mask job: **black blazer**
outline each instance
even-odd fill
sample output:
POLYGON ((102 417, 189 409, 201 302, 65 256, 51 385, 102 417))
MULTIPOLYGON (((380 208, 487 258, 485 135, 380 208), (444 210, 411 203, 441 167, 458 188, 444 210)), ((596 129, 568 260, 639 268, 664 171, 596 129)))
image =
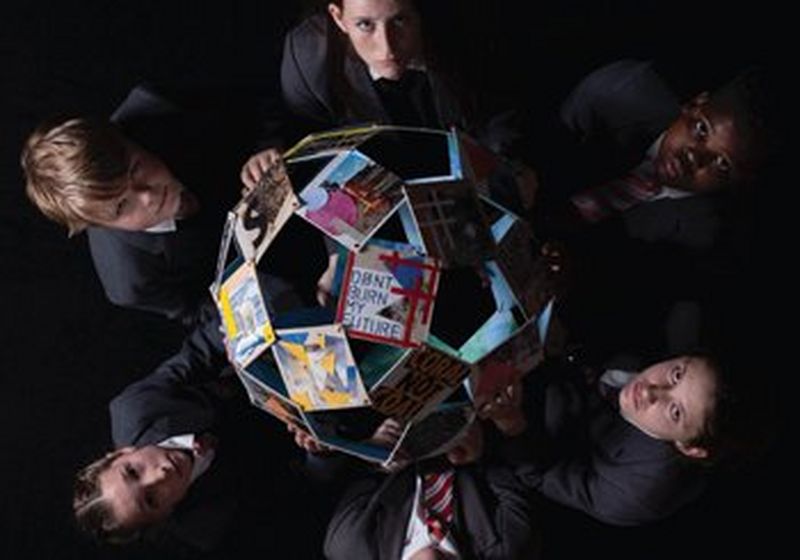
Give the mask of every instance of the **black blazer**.
POLYGON ((207 293, 207 287, 211 283, 225 214, 235 203, 238 197, 238 172, 245 149, 239 147, 242 139, 227 135, 224 128, 210 115, 188 114, 148 87, 140 86, 134 89, 111 117, 127 137, 161 158, 179 180, 199 198, 201 209, 195 216, 178 222, 176 231, 163 233, 133 232, 97 226, 88 228, 89 246, 97 273, 109 300, 117 305, 159 313, 171 318, 191 316, 207 293))
POLYGON ((570 367, 556 366, 549 370, 534 372, 526 378, 525 405, 529 426, 526 432, 505 442, 501 452, 524 484, 558 503, 584 512, 600 521, 614 525, 631 526, 656 521, 672 514, 699 496, 705 484, 703 468, 687 459, 670 443, 651 438, 622 418, 616 409, 603 399, 595 387, 587 385, 581 373, 570 367))
MULTIPOLYGON (((212 432, 218 434, 222 424, 223 410, 222 401, 209 390, 207 383, 217 379, 227 362, 219 330, 220 322, 211 314, 209 319, 196 328, 186 339, 180 351, 160 365, 153 373, 127 387, 110 402, 112 437, 115 447, 154 445, 170 437, 183 434, 212 432)), ((149 535, 168 544, 207 551, 219 542, 228 528, 236 505, 235 495, 231 490, 231 482, 234 478, 226 464, 225 449, 221 443, 211 468, 193 483, 184 499, 165 523, 149 535)))
MULTIPOLYGON (((647 150, 680 114, 679 100, 654 69, 650 63, 632 60, 623 60, 603 67, 590 74, 577 86, 561 107, 560 120, 571 136, 568 146, 561 146, 562 154, 555 154, 556 168, 545 188, 560 191, 562 197, 622 175, 640 163, 645 158, 647 150)), ((718 195, 697 195, 679 199, 662 199, 638 205, 609 220, 616 228, 629 238, 646 242, 667 242, 694 250, 709 250, 716 242, 721 226, 718 195)))
MULTIPOLYGON (((334 43, 347 41, 344 37, 330 36, 331 31, 338 35, 338 30, 332 30, 326 14, 317 14, 305 20, 287 34, 285 39, 281 73, 281 84, 285 104, 291 113, 305 121, 307 130, 318 130, 363 123, 404 124, 390 122, 390 117, 373 84, 367 68, 347 44, 334 43), (346 114, 337 106, 332 77, 333 73, 342 72, 349 88, 350 104, 355 114, 346 114), (342 48, 342 67, 336 68, 334 48, 342 48)), ((468 118, 465 108, 441 76, 433 71, 426 71, 439 128, 455 126, 471 134, 488 147, 498 152, 504 152, 518 136, 513 123, 515 116, 510 112, 497 113, 484 119, 468 118)))
MULTIPOLYGON (((248 534, 248 530, 270 531, 282 521, 272 517, 272 500, 285 502, 287 497, 298 493, 298 484, 289 480, 288 461, 290 452, 298 453, 287 437, 282 441, 272 433, 265 437, 264 430, 278 427, 276 423, 270 426, 265 423, 262 413, 250 405, 235 376, 220 377, 228 363, 222 339, 219 316, 212 305, 202 307, 201 320, 176 354, 159 365, 153 373, 125 388, 110 404, 111 429, 114 447, 154 445, 176 435, 211 432, 220 438, 216 455, 208 471, 193 482, 187 494, 166 522, 152 531, 150 536, 173 550, 210 550, 222 542, 232 525, 236 525, 236 534, 248 534), (244 516, 233 523, 237 513, 244 516)), ((271 311, 283 311, 298 306, 299 302, 287 283, 264 274, 261 279, 266 303, 271 311)), ((225 547, 240 545, 234 541, 225 547)))
MULTIPOLYGON (((560 112, 561 129, 568 132, 559 146, 544 179, 535 210, 534 227, 542 237, 566 240, 574 268, 570 290, 563 302, 562 317, 575 340, 589 346, 599 363, 620 351, 664 355, 666 343, 663 336, 675 313, 676 301, 699 302, 704 311, 717 290, 718 271, 728 267, 720 262, 724 214, 727 195, 699 195, 678 199, 663 199, 642 203, 596 224, 574 221, 559 224, 559 218, 572 213, 569 195, 623 175, 642 162, 648 149, 680 114, 679 100, 649 62, 625 60, 600 68, 584 79, 564 102, 560 112)), ((703 326, 702 316, 686 327, 699 334, 703 326)))
MULTIPOLYGON (((537 558, 540 535, 532 522, 532 509, 519 484, 509 470, 501 468, 481 469, 475 466, 456 468, 455 493, 456 499, 454 536, 461 558, 496 559, 537 558)), ((370 478, 358 481, 349 488, 336 510, 329 525, 325 541, 325 555, 332 560, 357 558, 368 559, 399 560, 402 553, 406 529, 411 514, 415 492, 415 468, 409 468, 383 478, 370 478)))

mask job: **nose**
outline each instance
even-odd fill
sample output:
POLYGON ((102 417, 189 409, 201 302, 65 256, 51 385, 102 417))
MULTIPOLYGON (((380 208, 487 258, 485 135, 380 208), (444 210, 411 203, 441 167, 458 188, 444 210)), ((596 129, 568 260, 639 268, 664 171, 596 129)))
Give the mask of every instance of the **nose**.
POLYGON ((683 157, 684 161, 688 169, 695 171, 694 170, 702 169, 710 165, 714 158, 714 155, 706 149, 694 147, 688 147, 684 150, 683 157))
POLYGON ((376 32, 376 47, 378 58, 381 60, 393 59, 395 55, 397 42, 395 34, 388 25, 380 25, 376 32))
POLYGON ((153 487, 157 486, 162 482, 172 476, 174 469, 173 465, 168 461, 164 461, 166 462, 155 465, 148 469, 143 481, 142 485, 146 487, 153 487))
POLYGON ((154 188, 148 184, 144 183, 137 183, 133 185, 133 191, 137 199, 141 206, 148 208, 157 202, 158 199, 157 194, 154 188))
POLYGON ((667 393, 669 389, 669 385, 665 385, 650 383, 644 384, 644 393, 645 401, 649 404, 653 404, 657 402, 664 397, 667 393))
POLYGON ((692 171, 696 168, 697 158, 695 148, 687 146, 681 153, 681 159, 684 166, 687 170, 692 171))

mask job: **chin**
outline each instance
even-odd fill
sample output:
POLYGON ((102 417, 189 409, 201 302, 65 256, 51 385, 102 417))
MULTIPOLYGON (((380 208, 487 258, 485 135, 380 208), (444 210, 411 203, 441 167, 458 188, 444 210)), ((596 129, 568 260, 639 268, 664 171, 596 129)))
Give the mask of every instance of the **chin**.
POLYGON ((378 68, 378 73, 380 77, 391 80, 397 80, 401 77, 404 72, 405 68, 404 66, 396 65, 391 65, 378 68))

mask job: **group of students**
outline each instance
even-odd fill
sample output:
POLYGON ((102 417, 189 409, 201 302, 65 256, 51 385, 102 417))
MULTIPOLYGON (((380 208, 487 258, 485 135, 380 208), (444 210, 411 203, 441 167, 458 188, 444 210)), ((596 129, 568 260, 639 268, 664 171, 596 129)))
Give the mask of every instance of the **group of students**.
MULTIPOLYGON (((323 545, 328 558, 532 558, 540 551, 542 500, 551 500, 613 525, 638 525, 670 516, 701 494, 709 468, 732 447, 735 410, 724 357, 699 350, 701 323, 708 321, 698 274, 726 231, 726 201, 746 189, 768 157, 767 127, 759 112, 757 86, 752 74, 743 74, 713 94, 701 93, 682 105, 649 63, 629 60, 608 65, 587 76, 565 101, 545 156, 513 152, 521 133, 511 111, 481 112, 480 96, 464 90, 429 48, 424 0, 338 0, 302 22, 286 35, 280 81, 288 124, 300 132, 371 122, 464 129, 493 151, 534 164, 540 180, 519 182, 519 192, 504 193, 541 239, 561 241, 567 289, 560 293, 557 314, 571 341, 590 349, 591 365, 556 351, 532 375, 503 389, 480 413, 469 433, 447 455, 387 473, 342 464, 305 432, 294 430, 295 442, 309 452, 313 471, 352 482, 334 508, 323 545), (446 472, 447 507, 431 515, 425 479, 446 472), (650 360, 655 350, 672 357, 650 365, 613 355, 638 350, 650 360)), ((216 313, 207 296, 225 215, 239 197, 238 189, 223 189, 239 176, 245 188, 252 188, 285 146, 272 145, 252 156, 234 140, 205 129, 214 118, 189 115, 152 87, 137 87, 109 120, 80 117, 46 121, 27 138, 21 158, 29 198, 47 217, 68 227, 70 235, 86 230, 95 267, 109 300, 118 305, 154 312, 184 323, 190 331, 180 351, 111 401, 111 431, 115 449, 77 473, 73 508, 80 527, 102 540, 122 542, 166 525, 190 548, 213 549, 222 530, 220 488, 211 484, 226 449, 223 439, 226 355, 216 313)), ((277 309, 301 290, 294 281, 325 282, 327 263, 323 252, 320 261, 268 285, 267 305, 277 309)))

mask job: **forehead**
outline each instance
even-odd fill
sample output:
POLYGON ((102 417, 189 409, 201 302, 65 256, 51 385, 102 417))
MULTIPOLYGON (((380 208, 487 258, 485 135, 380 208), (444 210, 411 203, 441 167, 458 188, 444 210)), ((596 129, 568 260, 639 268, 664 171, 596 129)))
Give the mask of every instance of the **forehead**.
POLYGON ((683 382, 683 398, 687 416, 687 425, 693 425, 699 430, 714 406, 714 396, 717 382, 715 373, 709 366, 705 360, 699 358, 685 357, 678 360, 685 360, 686 366, 685 376, 683 382))
POLYGON ((413 7, 408 0, 342 0, 342 8, 345 13, 349 15, 378 16, 392 15, 413 7))
POLYGON ((116 206, 119 199, 127 193, 131 186, 127 176, 124 176, 114 181, 107 183, 107 188, 102 192, 102 196, 98 195, 84 200, 82 206, 82 214, 86 216, 90 221, 102 221, 112 219, 114 215, 116 206))
POLYGON ((143 515, 139 503, 139 495, 138 486, 124 477, 125 464, 135 459, 137 451, 122 455, 114 460, 105 471, 100 474, 98 478, 101 493, 110 505, 115 517, 122 525, 133 528, 144 522, 143 515))
POLYGON ((751 135, 745 122, 746 118, 734 109, 723 104, 715 103, 713 100, 702 106, 699 110, 711 124, 712 132, 708 140, 709 147, 725 153, 738 167, 749 168, 754 157, 756 147, 751 140, 751 135))

